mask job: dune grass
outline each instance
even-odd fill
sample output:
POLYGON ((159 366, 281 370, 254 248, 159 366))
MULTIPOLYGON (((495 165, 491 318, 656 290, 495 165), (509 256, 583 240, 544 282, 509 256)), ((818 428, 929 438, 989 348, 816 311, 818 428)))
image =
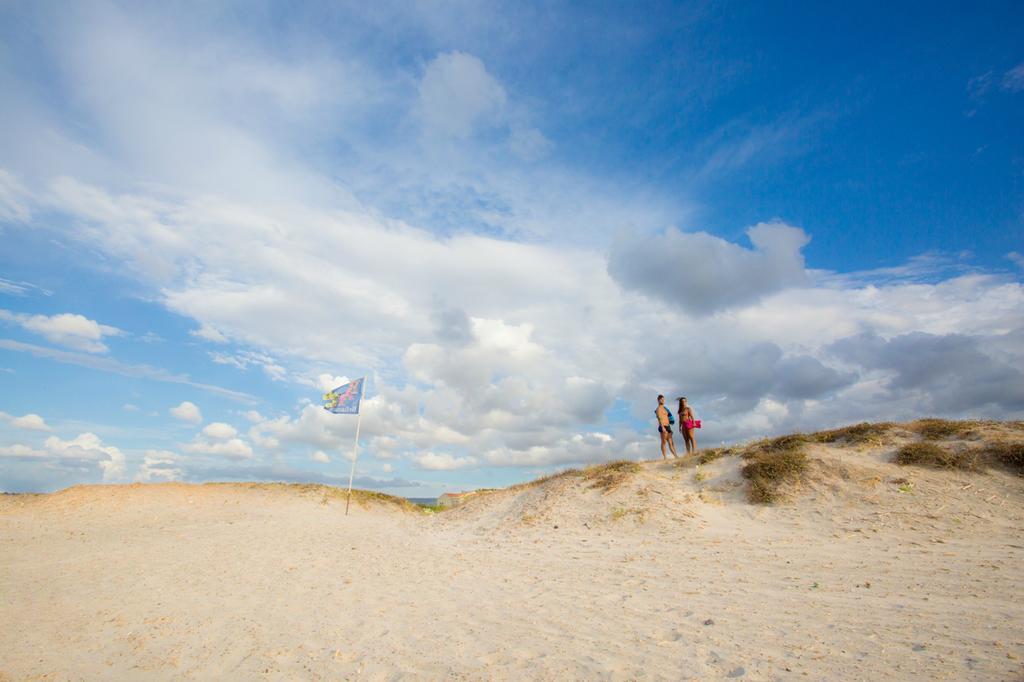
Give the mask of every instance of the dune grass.
POLYGON ((755 442, 742 451, 742 456, 747 462, 740 471, 748 481, 748 497, 752 503, 765 504, 777 502, 785 497, 784 486, 798 481, 807 469, 807 456, 803 449, 806 444, 814 441, 810 436, 798 433, 755 442))
POLYGON ((584 479, 591 482, 588 487, 608 492, 618 487, 630 479, 641 470, 641 466, 636 462, 628 460, 619 460, 605 464, 593 465, 582 470, 581 474, 584 479))
POLYGON ((990 463, 1002 466, 1024 475, 1024 443, 999 440, 990 442, 980 448, 980 455, 990 463))
POLYGON ((827 444, 840 443, 860 445, 865 444, 878 444, 884 441, 884 436, 896 425, 890 422, 884 422, 874 423, 863 422, 811 434, 807 437, 814 442, 827 444))
POLYGON ((940 440, 956 436, 967 436, 981 423, 977 421, 956 421, 931 418, 916 420, 908 425, 911 430, 915 431, 927 440, 940 440))
POLYGON ((943 469, 957 469, 971 471, 976 471, 981 468, 977 451, 973 450, 962 450, 956 451, 940 446, 928 440, 904 444, 897 450, 895 462, 902 465, 917 465, 943 469))
POLYGON ((516 491, 528 489, 536 487, 554 480, 573 477, 577 477, 582 475, 582 471, 576 468, 572 468, 546 475, 533 480, 508 486, 507 490, 516 491))
POLYGON ((582 469, 572 468, 557 472, 529 481, 511 486, 507 490, 516 491, 533 488, 560 479, 579 477, 591 483, 588 487, 609 491, 617 487, 641 470, 641 466, 636 462, 628 460, 619 460, 607 463, 591 465, 582 469))
MULTIPOLYGON (((347 488, 338 487, 319 484, 275 482, 256 482, 252 483, 204 483, 209 486, 228 485, 250 490, 256 490, 290 492, 303 496, 320 496, 320 502, 325 505, 332 500, 344 502, 347 496, 347 488)), ((405 498, 374 491, 358 489, 353 489, 351 500, 363 507, 371 503, 393 506, 405 511, 420 512, 420 507, 405 498)))

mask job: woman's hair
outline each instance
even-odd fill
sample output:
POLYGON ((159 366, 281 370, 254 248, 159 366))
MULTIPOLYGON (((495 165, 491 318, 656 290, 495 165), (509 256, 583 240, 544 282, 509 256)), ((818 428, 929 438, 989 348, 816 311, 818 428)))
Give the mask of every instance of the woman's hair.
POLYGON ((683 404, 686 399, 685 397, 679 397, 678 400, 678 405, 680 409, 682 408, 683 404))

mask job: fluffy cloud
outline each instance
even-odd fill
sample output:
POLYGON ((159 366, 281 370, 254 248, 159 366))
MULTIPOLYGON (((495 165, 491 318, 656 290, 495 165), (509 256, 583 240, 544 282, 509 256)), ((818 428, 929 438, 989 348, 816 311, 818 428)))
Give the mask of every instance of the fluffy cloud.
POLYGON ((5 421, 16 428, 37 431, 47 431, 51 430, 42 417, 38 414, 30 413, 18 417, 0 411, 0 420, 5 421))
POLYGON ((53 343, 89 353, 103 353, 109 350, 103 342, 104 337, 122 335, 121 329, 100 324, 81 315, 65 313, 51 316, 22 314, 0 309, 0 319, 17 324, 28 331, 41 335, 53 343))
POLYGON ((117 447, 104 445, 99 437, 92 433, 83 433, 71 440, 63 440, 56 436, 48 437, 44 443, 44 448, 49 456, 60 460, 73 461, 93 462, 101 469, 103 481, 117 481, 123 479, 125 468, 125 456, 117 447))
POLYGON ((214 343, 221 344, 228 343, 229 339, 214 327, 208 324, 203 324, 198 329, 190 331, 191 335, 214 343))
POLYGON ((504 88, 487 71, 482 61, 473 55, 456 51, 439 55, 428 64, 419 85, 419 98, 417 111, 423 126, 425 135, 461 138, 473 134, 478 128, 492 126, 501 120, 507 97, 504 88))
POLYGON ((11 444, 13 445, 0 446, 0 457, 16 459, 28 459, 45 458, 49 454, 45 451, 36 449, 24 444, 11 444))
POLYGON ((240 438, 231 438, 226 440, 210 441, 203 439, 198 439, 181 447, 186 452, 219 456, 235 459, 247 459, 252 458, 254 454, 252 448, 240 438))
POLYGON ((731 415, 750 410, 764 398, 771 397, 785 401, 819 398, 851 384, 857 374, 827 366, 814 357, 801 354, 787 356, 777 344, 765 341, 750 343, 723 342, 716 344, 694 341, 685 352, 649 358, 637 376, 675 386, 692 401, 696 395, 703 404, 714 402, 717 415, 731 415))
POLYGON ((748 249, 703 232, 687 233, 671 230, 658 237, 640 238, 635 235, 620 234, 612 244, 607 271, 623 286, 632 289, 696 315, 707 315, 719 310, 752 303, 769 294, 808 281, 801 250, 810 240, 803 230, 780 223, 761 223, 748 229, 747 234, 755 249, 748 249))
POLYGON ((203 419, 201 411, 199 407, 190 401, 184 401, 175 407, 169 409, 169 413, 179 420, 195 424, 201 423, 203 419))
POLYGON ((476 466, 478 462, 476 458, 472 457, 456 457, 446 453, 425 452, 414 457, 413 461, 418 468, 426 470, 439 470, 443 471, 461 469, 476 466))
POLYGON ((183 471, 179 465, 180 457, 174 452, 163 450, 147 450, 144 455, 143 463, 139 466, 134 481, 139 482, 172 481, 182 479, 183 471))
POLYGON ((217 352, 210 353, 210 357, 215 363, 231 365, 239 369, 245 370, 250 366, 260 367, 268 377, 276 381, 282 381, 286 379, 288 374, 286 369, 278 364, 275 359, 265 353, 261 353, 250 351, 240 351, 239 353, 233 354, 217 352))
MULTIPOLYGON (((879 370, 885 373, 884 385, 895 394, 909 392, 918 394, 923 408, 929 411, 948 414, 985 408, 995 408, 1001 412, 1010 413, 1024 409, 1024 374, 1020 369, 1021 352, 1014 353, 1010 362, 998 358, 995 353, 986 352, 986 345, 1000 342, 998 338, 986 339, 957 334, 939 335, 915 332, 886 339, 870 332, 836 342, 832 348, 837 356, 871 370, 879 370)), ((1024 348, 1024 327, 1006 335, 1017 348, 1024 348)))
POLYGON ((330 463, 330 457, 326 453, 321 450, 316 450, 311 456, 311 460, 318 463, 330 463))
POLYGON ((347 377, 343 376, 334 375, 326 373, 322 373, 317 378, 315 384, 323 393, 346 384, 350 381, 347 377))
POLYGON ((221 440, 233 438, 237 435, 237 430, 230 425, 222 422, 214 422, 209 424, 202 430, 202 434, 210 438, 221 440))

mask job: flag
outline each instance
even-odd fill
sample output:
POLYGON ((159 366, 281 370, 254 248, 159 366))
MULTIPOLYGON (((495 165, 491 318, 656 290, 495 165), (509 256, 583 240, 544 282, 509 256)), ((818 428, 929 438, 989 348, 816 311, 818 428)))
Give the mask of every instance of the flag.
POLYGON ((324 409, 335 414, 358 414, 363 391, 364 378, 359 378, 323 394, 324 409))

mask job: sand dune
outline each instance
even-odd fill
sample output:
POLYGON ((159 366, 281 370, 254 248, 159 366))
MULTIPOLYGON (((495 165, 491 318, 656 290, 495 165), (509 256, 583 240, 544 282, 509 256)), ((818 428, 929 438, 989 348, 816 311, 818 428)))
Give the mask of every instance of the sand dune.
MULTIPOLYGON (((50 495, 0 497, 0 679, 345 679, 445 678, 468 679, 1019 679, 1024 671, 1024 478, 999 466, 984 471, 940 470, 892 463, 900 445, 921 440, 920 431, 897 425, 875 440, 801 443, 809 466, 787 486, 779 505, 751 505, 741 456, 727 453, 705 464, 661 462, 578 473, 477 496, 463 507, 432 515, 370 497, 360 499, 347 518, 336 491, 318 486, 184 485, 81 486, 50 495)), ((986 424, 932 440, 950 451, 969 450, 994 439, 1024 441, 1020 424, 986 424)))

